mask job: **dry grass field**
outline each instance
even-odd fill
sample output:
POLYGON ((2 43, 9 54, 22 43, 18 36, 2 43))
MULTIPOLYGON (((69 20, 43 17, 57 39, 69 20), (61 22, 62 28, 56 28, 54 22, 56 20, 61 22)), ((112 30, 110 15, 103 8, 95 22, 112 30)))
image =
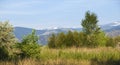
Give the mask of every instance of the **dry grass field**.
POLYGON ((102 48, 104 47, 100 48, 76 48, 60 49, 50 49, 46 47, 42 47, 40 56, 41 58, 40 60, 30 59, 19 60, 18 58, 18 60, 6 61, 0 61, 0 65, 120 65, 120 50, 117 48, 106 47, 102 48))

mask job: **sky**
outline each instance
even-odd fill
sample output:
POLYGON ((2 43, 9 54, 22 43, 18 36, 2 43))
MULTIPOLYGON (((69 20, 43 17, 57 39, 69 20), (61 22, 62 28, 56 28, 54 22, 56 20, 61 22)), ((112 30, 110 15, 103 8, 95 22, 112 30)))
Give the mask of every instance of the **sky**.
POLYGON ((89 10, 90 12, 94 12, 98 17, 99 23, 97 24, 102 25, 107 24, 113 22, 120 21, 120 0, 0 0, 0 21, 4 22, 5 21, 9 21, 10 23, 11 24, 16 27, 16 26, 32 28, 39 29, 52 28, 59 27, 68 28, 75 27, 73 28, 80 27, 81 27, 81 20, 84 19, 85 13, 85 12, 89 10))

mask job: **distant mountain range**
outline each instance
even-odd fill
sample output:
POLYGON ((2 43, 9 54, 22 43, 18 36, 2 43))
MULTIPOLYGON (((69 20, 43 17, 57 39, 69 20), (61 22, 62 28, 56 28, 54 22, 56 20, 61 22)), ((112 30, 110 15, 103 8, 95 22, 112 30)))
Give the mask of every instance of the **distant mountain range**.
MULTIPOLYGON (((81 28, 54 28, 52 29, 46 29, 40 30, 36 30, 36 33, 39 37, 40 35, 40 43, 43 45, 47 44, 47 40, 49 36, 53 33, 58 34, 56 33, 64 32, 65 33, 69 31, 69 30, 74 31, 80 31, 83 29, 81 28)), ((101 30, 103 30, 107 33, 105 34, 111 37, 117 36, 120 35, 120 22, 115 22, 108 24, 99 26, 103 29, 101 30)), ((14 29, 14 33, 17 39, 18 37, 19 41, 21 41, 23 37, 24 36, 30 33, 31 33, 32 29, 31 28, 19 27, 15 27, 14 29)))

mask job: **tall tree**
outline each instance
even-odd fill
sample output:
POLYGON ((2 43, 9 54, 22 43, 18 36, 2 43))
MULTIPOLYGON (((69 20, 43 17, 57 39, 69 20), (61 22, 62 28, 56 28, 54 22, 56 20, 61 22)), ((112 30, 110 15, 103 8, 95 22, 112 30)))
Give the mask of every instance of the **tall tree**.
POLYGON ((96 14, 92 13, 91 14, 88 10, 88 12, 86 12, 85 19, 82 20, 82 24, 81 24, 83 27, 83 33, 85 34, 84 43, 85 46, 94 47, 101 46, 105 46, 106 45, 107 37, 106 37, 104 32, 102 31, 101 30, 97 24, 98 22, 96 14))
POLYGON ((87 34, 91 34, 99 32, 100 30, 99 26, 97 24, 98 22, 96 14, 92 13, 91 14, 88 10, 88 12, 86 12, 85 19, 82 20, 82 24, 81 24, 83 28, 83 32, 87 34))

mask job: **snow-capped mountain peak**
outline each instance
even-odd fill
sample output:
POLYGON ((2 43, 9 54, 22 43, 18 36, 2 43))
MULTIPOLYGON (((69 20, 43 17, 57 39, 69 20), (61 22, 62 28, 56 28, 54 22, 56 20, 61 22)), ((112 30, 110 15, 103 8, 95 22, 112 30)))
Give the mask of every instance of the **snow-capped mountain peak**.
POLYGON ((60 27, 54 27, 51 29, 60 29, 60 27))
POLYGON ((120 24, 120 22, 113 22, 111 26, 119 26, 120 24))

